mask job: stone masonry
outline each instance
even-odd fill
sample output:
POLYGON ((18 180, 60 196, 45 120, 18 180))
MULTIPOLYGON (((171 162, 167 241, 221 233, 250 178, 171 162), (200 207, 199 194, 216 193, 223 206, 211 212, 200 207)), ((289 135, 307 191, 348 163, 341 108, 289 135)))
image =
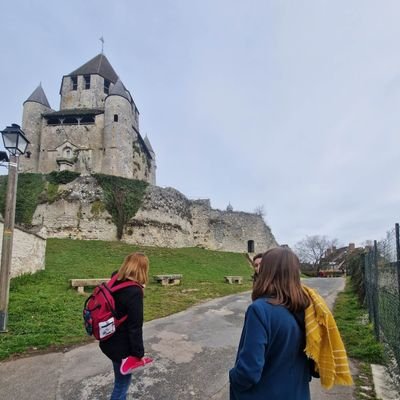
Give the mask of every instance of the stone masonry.
MULTIPOLYGON (((29 233, 16 227, 14 229, 11 270, 11 278, 24 274, 36 272, 45 268, 46 239, 40 235, 29 233)), ((3 224, 1 221, 0 226, 0 237, 3 237, 3 224)), ((1 253, 2 243, 0 240, 0 255, 1 253)))
POLYGON ((130 93, 125 87, 104 54, 99 54, 82 66, 62 78, 60 93, 61 99, 59 112, 52 109, 40 84, 24 103, 23 109, 22 128, 30 142, 25 156, 20 158, 20 167, 22 172, 48 173, 54 171, 72 170, 82 174, 99 173, 143 180, 155 185, 156 179, 156 167, 155 154, 148 138, 142 138, 139 129, 139 111, 130 93))
MULTIPOLYGON (((261 216, 251 213, 228 211, 223 211, 212 209, 209 200, 190 200, 178 191, 172 188, 165 188, 149 185, 144 196, 143 203, 135 217, 130 220, 125 229, 122 240, 128 243, 151 246, 170 247, 203 247, 208 249, 238 252, 248 252, 250 241, 253 247, 252 252, 261 252, 277 245, 273 235, 261 216)), ((93 177, 85 176, 65 185, 60 185, 59 190, 62 195, 60 199, 51 204, 41 204, 37 207, 33 219, 34 230, 50 237, 68 237, 76 239, 107 240, 116 240, 116 228, 108 212, 101 207, 103 196, 102 190, 93 177)))

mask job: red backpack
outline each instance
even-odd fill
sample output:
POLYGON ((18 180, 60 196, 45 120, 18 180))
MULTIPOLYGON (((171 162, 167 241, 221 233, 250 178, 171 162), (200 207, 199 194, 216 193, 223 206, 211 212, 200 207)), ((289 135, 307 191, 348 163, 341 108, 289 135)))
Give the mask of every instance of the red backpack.
POLYGON ((142 289, 144 288, 138 283, 134 281, 127 281, 113 286, 117 280, 118 274, 115 274, 108 283, 103 283, 95 288, 92 295, 87 298, 84 305, 83 312, 83 316, 85 328, 88 335, 92 335, 98 340, 103 341, 109 339, 120 325, 127 319, 127 314, 119 319, 118 320, 115 306, 115 302, 113 294, 117 291, 130 286, 138 286, 142 289))

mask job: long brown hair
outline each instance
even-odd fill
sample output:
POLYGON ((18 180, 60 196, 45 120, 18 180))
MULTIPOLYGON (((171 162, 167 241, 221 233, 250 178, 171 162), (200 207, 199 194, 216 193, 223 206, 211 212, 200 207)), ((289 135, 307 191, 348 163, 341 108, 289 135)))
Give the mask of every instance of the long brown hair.
POLYGON ((268 297, 268 301, 272 304, 281 305, 293 312, 298 312, 303 310, 308 307, 309 303, 308 297, 302 289, 300 281, 300 263, 298 257, 288 248, 277 247, 267 251, 263 256, 259 270, 258 276, 253 286, 252 299, 255 300, 261 297, 268 297))
POLYGON ((124 280, 128 279, 133 280, 143 285, 147 283, 148 279, 149 261, 147 257, 142 253, 136 252, 130 254, 126 256, 124 261, 118 272, 118 280, 124 280))

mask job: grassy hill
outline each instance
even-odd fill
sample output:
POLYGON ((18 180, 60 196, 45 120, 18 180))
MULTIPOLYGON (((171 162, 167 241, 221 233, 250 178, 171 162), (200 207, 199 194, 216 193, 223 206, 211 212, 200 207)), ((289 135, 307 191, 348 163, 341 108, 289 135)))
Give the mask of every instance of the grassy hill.
POLYGON ((110 276, 113 271, 119 268, 125 256, 134 251, 143 251, 150 259, 150 277, 157 274, 174 273, 183 274, 183 280, 180 286, 163 287, 151 280, 145 290, 145 320, 147 321, 181 311, 194 304, 209 299, 251 289, 251 269, 243 254, 211 251, 195 248, 171 249, 128 245, 120 242, 82 241, 66 239, 49 239, 47 243, 46 260, 46 270, 37 273, 16 278, 11 281, 9 311, 8 333, 0 335, 0 359, 4 359, 14 354, 48 348, 62 347, 91 340, 84 331, 81 315, 85 298, 69 286, 69 278, 101 278, 110 276), (243 275, 244 285, 229 285, 224 282, 224 275, 243 275))

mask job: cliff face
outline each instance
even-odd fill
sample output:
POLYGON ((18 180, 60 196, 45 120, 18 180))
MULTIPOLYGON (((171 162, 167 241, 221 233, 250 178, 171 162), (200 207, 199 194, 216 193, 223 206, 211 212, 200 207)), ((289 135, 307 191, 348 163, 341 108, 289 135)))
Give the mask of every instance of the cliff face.
MULTIPOLYGON (((142 245, 166 247, 187 247, 198 246, 210 249, 238 252, 260 252, 277 245, 273 235, 261 216, 251 213, 223 211, 212 209, 209 200, 188 200, 183 194, 172 188, 163 188, 149 185, 146 190, 141 207, 136 214, 126 225, 122 239, 124 242, 142 245)), ((52 203, 39 204, 32 220, 33 229, 45 233, 49 237, 65 237, 95 240, 116 240, 116 228, 109 213, 105 209, 103 201, 103 191, 94 177, 81 177, 66 185, 60 185, 58 200, 52 203)))

